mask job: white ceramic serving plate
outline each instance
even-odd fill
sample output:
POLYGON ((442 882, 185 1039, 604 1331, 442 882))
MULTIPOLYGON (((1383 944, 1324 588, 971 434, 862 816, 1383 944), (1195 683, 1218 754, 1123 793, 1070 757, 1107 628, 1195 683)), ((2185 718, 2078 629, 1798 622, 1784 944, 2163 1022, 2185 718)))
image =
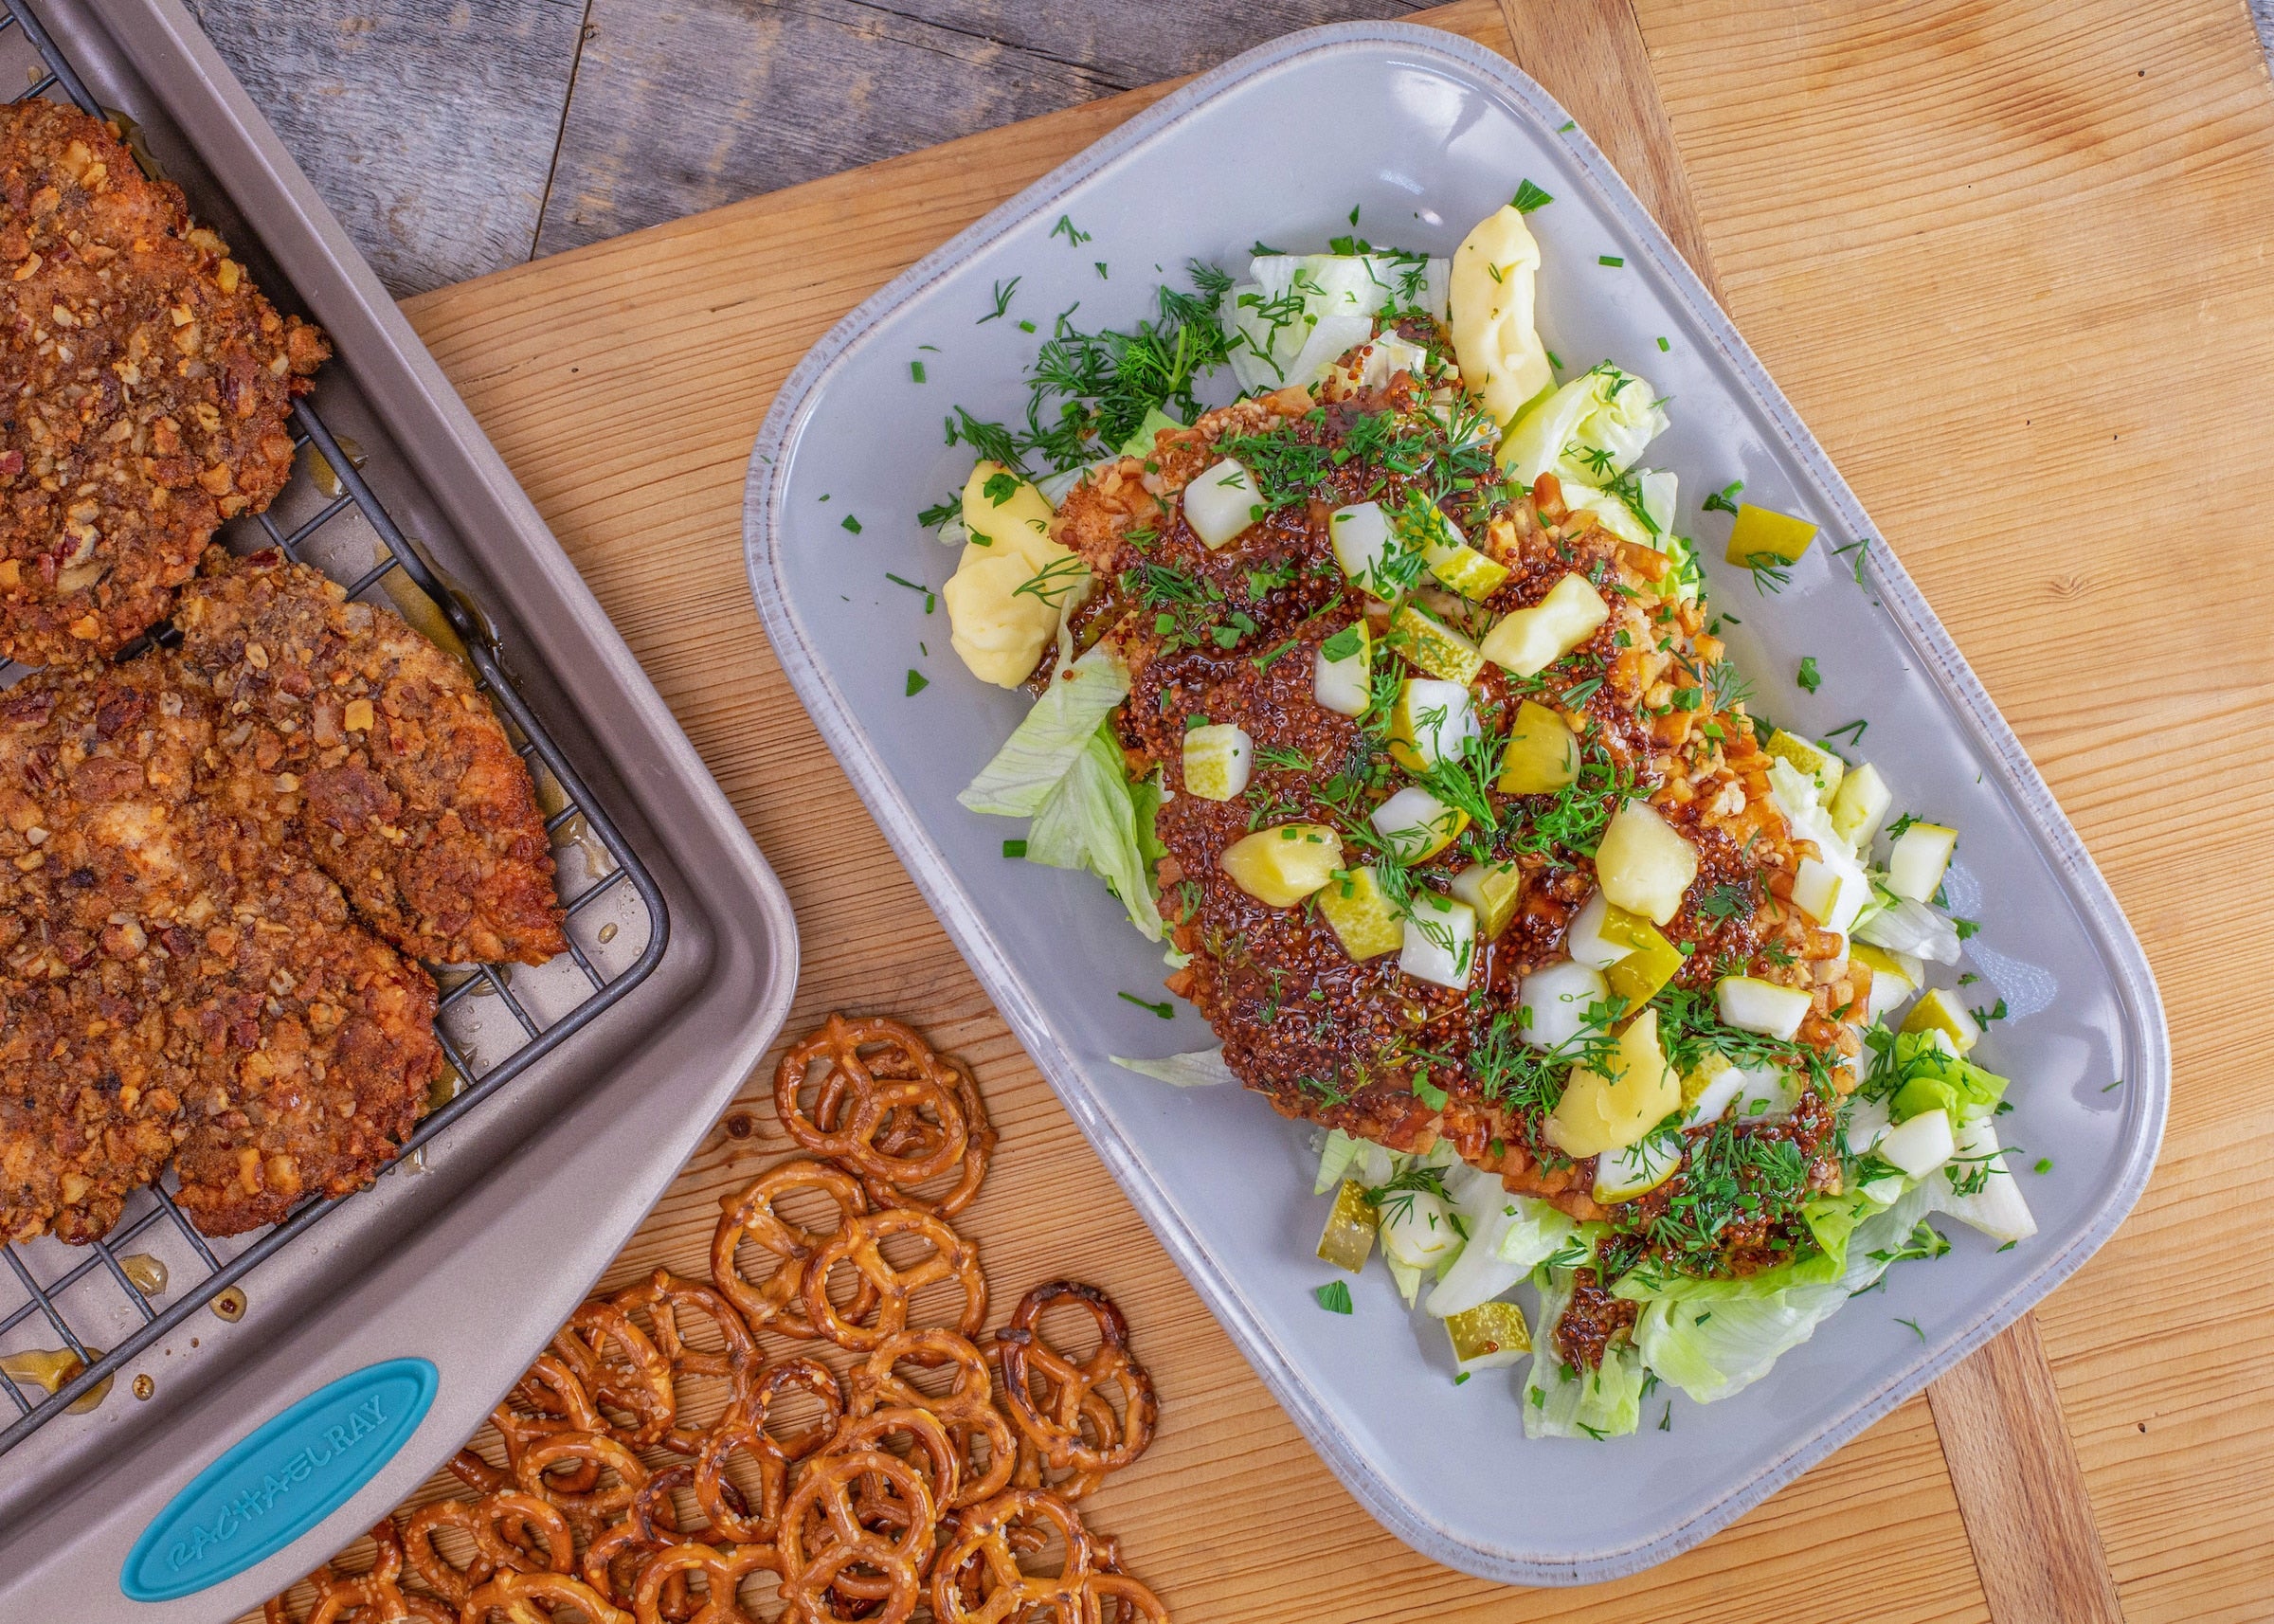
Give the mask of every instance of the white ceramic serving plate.
POLYGON ((2146 961, 2095 868, 2011 732, 1886 548, 1869 548, 1860 583, 1834 548, 1878 532, 1751 352, 1583 132, 1510 63, 1462 40, 1409 26, 1367 24, 1309 30, 1247 54, 1170 97, 972 226, 867 301, 821 342, 785 385, 755 447, 745 502, 749 575, 767 627, 797 690, 914 878, 1091 1142, 1277 1398, 1350 1489, 1399 1537, 1451 1566, 1508 1582, 1585 1583, 1631 1573, 1692 1546, 1824 1456, 2026 1310, 2105 1241, 2142 1189, 2160 1138, 2168 1090, 2167 1035, 2146 961), (1357 205, 1372 239, 1444 255, 1527 176, 1556 198, 1531 219, 1543 248, 1541 330, 1572 371, 1610 356, 1671 396, 1672 426, 1646 458, 1683 476, 1681 525, 1707 553, 1712 601, 1742 617, 1731 639, 1768 714, 1810 733, 1868 716, 1866 747, 1908 806, 1964 831, 1949 891, 1958 912, 1986 920, 1971 965, 2010 1006, 1981 1056, 2015 1080, 2006 1131, 2043 1232, 2008 1254, 1958 1226, 1950 1257, 1900 1269, 1743 1394, 1708 1407, 1673 1399, 1670 1427, 1606 1443, 1523 1438, 1514 1370, 1454 1387, 1441 1335, 1403 1308, 1380 1268, 1356 1280, 1353 1317, 1323 1313, 1309 1293, 1333 1273, 1311 1255, 1326 1203, 1310 1195, 1309 1134, 1240 1090, 1177 1091, 1111 1066, 1109 1054, 1171 1054, 1214 1042, 1189 1009, 1165 1022, 1115 994, 1159 998, 1164 964, 1094 878, 1002 859, 1015 822, 967 813, 954 797, 1019 721, 1028 698, 979 684, 950 653, 947 619, 885 573, 937 587, 956 561, 913 517, 964 481, 973 453, 941 443, 951 404, 1001 420, 1023 408, 1022 370, 1055 316, 1079 300, 1079 324, 1128 326, 1191 257, 1241 270, 1252 241, 1318 252, 1357 205), (1775 598, 1717 560, 1728 519, 1698 511, 1703 493, 1742 477, 1749 498, 1817 520, 1825 534, 1775 598), (1006 318, 983 323, 995 283, 1020 278, 1006 318), (1799 657, 1823 662, 1820 693, 1792 687, 1799 657))

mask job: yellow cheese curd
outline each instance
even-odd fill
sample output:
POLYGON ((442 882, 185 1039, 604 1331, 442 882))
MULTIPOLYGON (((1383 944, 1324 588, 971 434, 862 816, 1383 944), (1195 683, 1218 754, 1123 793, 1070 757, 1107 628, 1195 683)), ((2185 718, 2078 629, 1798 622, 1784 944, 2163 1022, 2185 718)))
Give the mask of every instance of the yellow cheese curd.
POLYGON ((1056 636, 1065 609, 1086 593, 1092 578, 1071 550, 1050 539, 1051 505, 1035 485, 997 462, 983 460, 975 466, 962 496, 962 517, 969 538, 955 573, 941 590, 951 627, 951 646, 977 677, 996 685, 1013 689, 1028 678, 1056 636))

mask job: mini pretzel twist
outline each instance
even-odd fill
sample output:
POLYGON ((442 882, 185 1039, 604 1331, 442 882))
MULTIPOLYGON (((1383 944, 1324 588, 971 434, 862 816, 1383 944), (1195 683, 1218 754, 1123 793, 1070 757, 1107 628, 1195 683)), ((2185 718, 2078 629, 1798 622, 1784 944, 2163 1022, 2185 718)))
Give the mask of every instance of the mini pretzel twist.
MULTIPOLYGON (((879 1554, 881 1561, 863 1554, 859 1562, 889 1578, 903 1566, 918 1579, 931 1557, 937 1507, 921 1473, 898 1457, 869 1448, 816 1457, 802 1472, 782 1514, 777 1543, 786 1580, 803 1584, 809 1571, 839 1550, 879 1554), (898 1531, 889 1538, 863 1525, 854 1496, 857 1487, 887 1486, 898 1508, 898 1531)), ((839 1565, 832 1570, 832 1582, 857 1596, 853 1578, 839 1565)))
POLYGON ((617 1293, 613 1304, 628 1315, 646 1312, 654 1328, 650 1339, 668 1365, 675 1380, 690 1377, 732 1378, 758 1362, 758 1348, 743 1318, 721 1293, 705 1284, 681 1278, 659 1267, 647 1283, 617 1293), (725 1347, 718 1353, 703 1352, 687 1344, 677 1316, 689 1309, 704 1316, 719 1333, 725 1347))
POLYGON ((1056 1469, 1101 1473, 1121 1469, 1135 1460, 1149 1443, 1158 1412, 1150 1376, 1128 1351, 1127 1321, 1110 1298, 1092 1286, 1061 1281, 1039 1286, 1021 1298, 1005 1328, 998 1332, 1006 1398, 1014 1420, 1043 1459, 1056 1469), (1036 1326, 1046 1308, 1067 1302, 1088 1310, 1098 1328, 1099 1347, 1078 1366, 1040 1338, 1036 1326), (1095 1443, 1085 1438, 1081 1420, 1092 1395, 1110 1382, 1121 1386, 1127 1406, 1115 1439, 1110 1427, 1095 1443), (1045 1397, 1038 1404, 1031 1379, 1039 1377, 1045 1397))
MULTIPOLYGON (((818 1190, 835 1201, 839 1215, 838 1233, 870 1209, 860 1183, 845 1170, 828 1163, 801 1158, 781 1163, 762 1175, 737 1199, 722 1202, 722 1217, 713 1237, 711 1271, 717 1289, 739 1309, 753 1329, 769 1328, 802 1340, 816 1334, 797 1308, 811 1258, 827 1236, 797 1227, 775 1213, 775 1202, 796 1190, 818 1190), (744 1238, 781 1259, 779 1268, 762 1283, 753 1285, 740 1273, 736 1253, 744 1238)), ((850 1310, 857 1320, 874 1309, 874 1289, 864 1282, 850 1310)))
POLYGON ((548 1502, 572 1523, 591 1528, 628 1507, 649 1474, 638 1456, 625 1445, 605 1433, 563 1433, 541 1438, 525 1449, 515 1464, 517 1480, 525 1490, 548 1502), (548 1469, 564 1462, 576 1463, 578 1478, 586 1475, 580 1469, 587 1462, 595 1469, 614 1470, 620 1481, 613 1489, 596 1486, 585 1491, 570 1491, 557 1488, 547 1480, 548 1469))
MULTIPOLYGON (((821 1453, 802 1470, 811 1471, 821 1459, 849 1453, 883 1450, 885 1440, 902 1435, 912 1440, 914 1447, 905 1458, 929 1469, 927 1488, 933 1506, 943 1511, 958 1504, 962 1471, 962 1453, 942 1419, 925 1408, 889 1406, 846 1418, 821 1453)), ((864 1483, 864 1489, 876 1490, 884 1486, 864 1483)))
POLYGON ((629 1427, 607 1422, 606 1431, 637 1450, 655 1447, 671 1432, 677 1405, 670 1362, 621 1308, 605 1300, 594 1300, 582 1305, 553 1340, 552 1346, 596 1403, 630 1413, 636 1419, 629 1427))
POLYGON ((1169 1624, 1170 1614, 1155 1593, 1136 1579, 1119 1572, 1092 1572, 1086 1585, 1097 1612, 1098 1624, 1169 1624))
POLYGON ((1092 1573, 1092 1543, 1077 1512, 1059 1497, 1038 1489, 1013 1488, 963 1513, 955 1540, 936 1558, 930 1583, 931 1610, 938 1624, 1027 1624, 1028 1620, 1046 1616, 1069 1624, 1090 1624, 1093 1616, 1088 1588, 1092 1573), (1020 1549, 1038 1549, 1053 1526, 1062 1536, 1066 1556, 1056 1576, 1030 1575, 1019 1563, 1020 1549), (1043 1538, 1017 1538, 1021 1533, 1043 1538))
MULTIPOLYGON (((519 1456, 531 1443, 542 1437, 568 1432, 601 1432, 608 1430, 584 1382, 558 1354, 548 1353, 539 1355, 490 1417, 506 1445, 509 1475, 498 1476, 496 1487, 509 1487, 519 1456)), ((554 1487, 570 1491, 587 1490, 596 1479, 597 1467, 555 1478, 554 1487)), ((459 1475, 472 1481, 478 1476, 470 1463, 459 1475)))
POLYGON ((473 1590, 499 1571, 569 1571, 573 1564, 573 1539, 568 1522, 550 1503, 525 1491, 508 1489, 496 1491, 477 1501, 438 1501, 419 1508, 406 1521, 402 1535, 406 1560, 424 1583, 452 1604, 462 1607, 473 1590), (446 1527, 457 1529, 476 1545, 474 1557, 462 1570, 450 1562, 434 1542, 435 1532, 446 1527))
POLYGON ((884 1017, 848 1020, 833 1014, 819 1030, 785 1053, 777 1066, 775 1085, 776 1112, 788 1134, 812 1154, 831 1157, 890 1186, 913 1186, 939 1176, 963 1158, 968 1135, 956 1075, 912 1029, 884 1017), (905 1132, 918 1111, 929 1107, 937 1122, 936 1131, 919 1135, 909 1154, 895 1154, 878 1140, 902 1112, 909 1119, 896 1124, 905 1132), (798 1099, 815 1061, 828 1062, 821 1096, 831 1103, 809 1116, 798 1099), (847 1102, 830 1089, 833 1082, 851 1097, 847 1102), (864 1056, 864 1048, 882 1052, 864 1056))
POLYGON ((739 1603, 736 1591, 750 1572, 783 1573, 781 1559, 773 1545, 741 1544, 720 1547, 697 1542, 685 1542, 659 1550, 642 1569, 633 1608, 639 1624, 656 1624, 683 1615, 667 1610, 663 1597, 674 1583, 684 1596, 689 1576, 700 1572, 706 1582, 703 1604, 690 1615, 691 1624, 757 1624, 739 1603))
MULTIPOLYGON (((965 1062, 948 1056, 933 1056, 933 1060, 951 1076, 954 1101, 965 1122, 966 1145, 953 1185, 935 1199, 921 1198, 908 1186, 922 1181, 893 1179, 857 1165, 864 1188, 876 1205, 908 1208, 942 1218, 953 1217, 969 1204, 983 1182, 998 1139, 972 1074, 965 1062)), ((923 1116, 919 1105, 889 1109, 873 1143, 889 1165, 914 1166, 938 1153, 947 1130, 943 1121, 927 1121, 923 1116)), ((812 1114, 814 1123, 825 1131, 835 1130, 841 1103, 855 1086, 842 1072, 833 1070, 825 1076, 812 1114)), ((933 1099, 934 1116, 939 1116, 939 1101, 933 1099)))
POLYGON ((473 1592, 461 1612, 462 1624, 490 1624, 501 1611, 508 1624, 553 1624, 554 1608, 574 1609, 589 1624, 638 1624, 633 1615, 613 1605, 582 1580, 560 1573, 501 1573, 473 1592))
POLYGON ((826 1443, 844 1415, 844 1398, 834 1373, 817 1362, 800 1356, 767 1366, 750 1380, 706 1436, 695 1462, 695 1487, 697 1500, 714 1533, 743 1544, 770 1542, 786 1495, 791 1467, 826 1443), (824 1414, 820 1424, 778 1442, 767 1430, 769 1410, 782 1392, 800 1388, 821 1402, 824 1414), (756 1511, 737 1503, 741 1497, 726 1475, 726 1464, 737 1449, 749 1454, 759 1471, 760 1497, 756 1511))
POLYGON ((914 1211, 888 1209, 851 1221, 817 1252, 807 1269, 803 1293, 807 1317, 817 1330, 840 1345, 860 1353, 872 1352, 889 1337, 906 1328, 911 1296, 927 1286, 952 1279, 964 1289, 965 1306, 957 1327, 969 1338, 984 1324, 987 1291, 976 1248, 941 1220, 914 1211), (862 1326, 857 1311, 841 1314, 828 1297, 829 1274, 839 1262, 850 1263, 876 1292, 875 1326, 862 1326), (882 1254, 882 1241, 902 1234, 919 1236, 932 1245, 932 1254, 907 1271, 893 1264, 882 1254))
POLYGON ((967 1337, 942 1327, 901 1331, 886 1338, 850 1375, 850 1414, 861 1416, 887 1406, 899 1406, 928 1411, 939 1417, 954 1445, 962 1485, 946 1502, 944 1509, 955 1509, 990 1498, 1010 1484, 1017 1462, 1018 1440, 993 1398, 994 1376, 986 1358, 967 1337), (934 1398, 900 1376, 895 1367, 903 1362, 926 1368, 953 1367, 954 1373, 948 1392, 934 1398), (976 1446, 984 1441, 984 1458, 976 1446))

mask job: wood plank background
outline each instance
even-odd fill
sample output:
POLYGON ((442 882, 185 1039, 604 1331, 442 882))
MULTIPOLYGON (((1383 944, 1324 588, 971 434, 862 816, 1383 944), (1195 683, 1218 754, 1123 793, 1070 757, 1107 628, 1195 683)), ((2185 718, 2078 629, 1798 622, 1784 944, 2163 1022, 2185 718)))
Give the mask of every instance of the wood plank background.
MULTIPOLYGON (((1174 0, 189 0, 189 4, 364 253, 401 297, 971 133, 1201 70, 1279 33, 1323 22, 1408 14, 1427 0, 1244 0, 1236 6, 1174 0)), ((1682 11, 1658 0, 1633 0, 1654 55, 1682 11)), ((2274 0, 2247 0, 2264 38, 2274 43, 2274 0)))
MULTIPOLYGON (((2274 788, 2258 720, 2274 687, 2274 568, 2262 543, 2274 303, 2265 268, 2274 172, 2274 102, 2245 15, 2232 5, 1861 6, 1770 12, 1731 0, 1667 0, 1642 9, 1644 49, 1729 308, 1870 508, 2055 787, 2149 946, 2172 1019, 2179 1078, 2164 1159, 2139 1215, 2037 1317, 2126 1615, 2134 1619, 2262 1619, 2274 1571, 2274 1448, 2247 1424, 2274 1383, 2251 1334, 2271 1274, 2246 1182, 2274 1132, 2274 1103, 2249 1072, 2274 1023, 2247 985, 2274 892, 2274 788)), ((808 935, 798 1020, 841 1001, 911 1012, 975 1060, 1006 1132, 999 1170, 970 1218, 1004 1293, 1061 1268, 1089 1272, 1125 1300, 1167 1400, 1158 1453, 1100 1500, 1098 1516, 1188 1618, 1859 1619, 2078 1616, 2011 1584, 2010 1553, 1974 1556, 1924 1405, 1910 1405, 1705 1548, 1637 1579, 1577 1594, 1496 1591, 1420 1562, 1368 1523, 1309 1454, 1137 1224, 910 892, 886 934, 848 935, 841 908, 891 857, 841 785, 794 807, 771 790, 820 749, 759 639, 739 571, 739 487, 749 441, 773 388, 810 340, 875 283, 1130 110, 1094 104, 416 300, 417 320, 783 872, 808 935)), ((700 1256, 713 1200, 771 1154, 717 1136, 620 1264, 618 1276, 700 1256)), ((1508 49, 1505 21, 1475 0, 1431 18, 1508 49)), ((1510 5, 1520 59, 1530 6, 1510 5)))

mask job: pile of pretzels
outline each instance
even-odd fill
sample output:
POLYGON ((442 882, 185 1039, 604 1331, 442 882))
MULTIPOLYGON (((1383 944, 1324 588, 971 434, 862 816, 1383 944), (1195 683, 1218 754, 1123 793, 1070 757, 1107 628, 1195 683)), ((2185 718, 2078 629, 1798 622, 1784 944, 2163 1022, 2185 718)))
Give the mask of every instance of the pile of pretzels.
MULTIPOLYGON (((1029 1290, 992 1337, 982 1339, 989 1296, 975 1247, 948 1223, 976 1195, 997 1140, 969 1071, 896 1020, 831 1017, 779 1062, 774 1097, 782 1126, 806 1153, 772 1166, 722 1206, 708 1285, 657 1270, 646 1283, 583 1305, 492 1415, 503 1462, 469 1447, 450 1469, 478 1497, 437 1499, 371 1530, 377 1557, 360 1573, 318 1567, 304 1624, 754 1624, 777 1618, 811 1624, 1136 1624, 1170 1616, 1148 1587, 1123 1572, 1116 1543, 1087 1528, 1074 1504, 1146 1449, 1158 1415, 1149 1375, 1131 1354, 1122 1312, 1094 1287, 1060 1280, 1029 1290), (1077 1359, 1053 1346, 1040 1323, 1052 1310, 1077 1310, 1094 1331, 1094 1348, 1077 1359)), ((267 1604, 267 1624, 291 1624, 297 1612, 283 1596, 267 1604)))

